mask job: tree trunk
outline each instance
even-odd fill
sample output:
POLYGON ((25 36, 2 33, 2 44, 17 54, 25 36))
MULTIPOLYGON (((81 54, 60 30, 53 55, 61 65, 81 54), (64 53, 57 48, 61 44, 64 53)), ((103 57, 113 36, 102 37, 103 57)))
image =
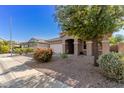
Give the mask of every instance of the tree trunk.
POLYGON ((92 45, 92 51, 94 58, 94 66, 99 66, 99 63, 98 65, 97 60, 99 55, 98 50, 98 41, 96 40, 91 41, 93 42, 92 45))

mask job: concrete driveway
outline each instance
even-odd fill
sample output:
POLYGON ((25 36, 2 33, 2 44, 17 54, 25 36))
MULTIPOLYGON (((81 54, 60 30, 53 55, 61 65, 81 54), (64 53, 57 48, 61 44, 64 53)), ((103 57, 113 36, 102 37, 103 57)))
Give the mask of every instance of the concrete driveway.
POLYGON ((26 59, 24 59, 22 58, 24 57, 20 57, 23 59, 19 59, 18 60, 18 56, 12 57, 8 56, 11 54, 0 54, 0 87, 9 88, 65 88, 69 87, 68 85, 64 84, 63 83, 59 81, 54 79, 54 78, 47 76, 44 74, 32 68, 27 66, 26 64, 25 66, 26 59))

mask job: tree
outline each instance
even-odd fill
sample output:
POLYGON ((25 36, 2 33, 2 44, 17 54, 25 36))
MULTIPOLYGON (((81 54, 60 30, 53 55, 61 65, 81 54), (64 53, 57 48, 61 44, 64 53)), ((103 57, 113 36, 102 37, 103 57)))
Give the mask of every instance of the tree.
POLYGON ((113 36, 109 38, 109 41, 110 45, 114 45, 117 44, 116 40, 117 39, 113 36))
POLYGON ((10 48, 9 47, 9 43, 8 42, 4 40, 0 40, 0 53, 8 53, 10 48))
POLYGON ((0 40, 0 46, 4 45, 4 44, 3 40, 0 40))
POLYGON ((120 34, 118 34, 109 38, 109 41, 111 45, 114 45, 120 42, 124 41, 124 36, 120 34))
POLYGON ((0 53, 8 53, 9 51, 9 46, 5 45, 4 45, 0 47, 0 53))
POLYGON ((66 34, 74 37, 75 38, 81 39, 84 40, 92 40, 93 42, 92 47, 94 59, 94 65, 98 65, 96 61, 98 57, 98 43, 105 35, 109 35, 113 33, 114 32, 118 31, 119 29, 123 27, 124 23, 124 22, 123 18, 124 14, 123 6, 109 6, 93 5, 85 6, 87 5, 83 5, 77 6, 79 5, 75 5, 71 6, 56 6, 55 18, 61 27, 62 31, 66 34))
POLYGON ((119 42, 124 41, 124 36, 120 34, 116 34, 118 35, 115 35, 116 42, 119 42))

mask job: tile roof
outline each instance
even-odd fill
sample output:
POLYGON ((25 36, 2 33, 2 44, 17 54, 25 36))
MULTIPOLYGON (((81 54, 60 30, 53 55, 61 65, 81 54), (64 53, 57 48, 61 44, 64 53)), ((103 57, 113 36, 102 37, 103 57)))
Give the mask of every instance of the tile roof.
POLYGON ((63 39, 59 37, 57 38, 50 39, 47 41, 52 41, 61 40, 63 39))
POLYGON ((35 37, 31 38, 28 42, 36 42, 47 43, 47 40, 40 39, 38 38, 33 38, 35 37))

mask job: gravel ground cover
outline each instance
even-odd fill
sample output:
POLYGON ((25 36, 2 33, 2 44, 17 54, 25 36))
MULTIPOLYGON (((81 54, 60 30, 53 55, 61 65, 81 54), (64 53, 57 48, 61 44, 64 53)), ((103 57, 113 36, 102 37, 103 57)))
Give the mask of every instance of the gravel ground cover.
POLYGON ((44 73, 47 75, 48 75, 55 78, 56 79, 72 87, 87 88, 87 87, 90 88, 117 88, 124 87, 124 84, 118 83, 114 81, 108 79, 101 74, 99 67, 94 67, 93 64, 93 57, 83 56, 84 55, 80 56, 77 57, 72 55, 68 57, 70 58, 64 59, 63 59, 58 56, 53 56, 51 62, 45 63, 40 63, 36 62, 33 60, 28 60, 32 62, 27 62, 26 64, 31 67, 35 68, 35 69, 44 73))

